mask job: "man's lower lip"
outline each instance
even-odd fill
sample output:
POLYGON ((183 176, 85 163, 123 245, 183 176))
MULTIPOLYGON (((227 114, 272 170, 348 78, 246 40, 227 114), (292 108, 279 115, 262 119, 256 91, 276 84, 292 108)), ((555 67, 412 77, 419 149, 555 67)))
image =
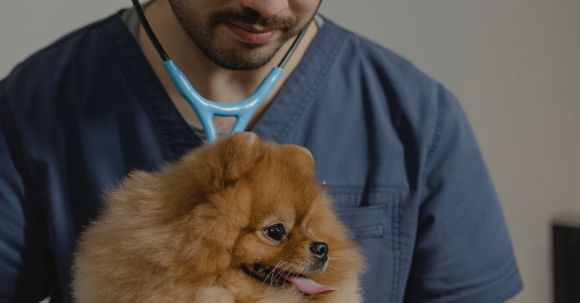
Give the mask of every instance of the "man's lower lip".
POLYGON ((255 32, 248 31, 242 28, 226 22, 226 25, 231 32, 239 39, 244 42, 257 44, 264 43, 268 42, 275 34, 274 30, 262 32, 257 33, 255 32))

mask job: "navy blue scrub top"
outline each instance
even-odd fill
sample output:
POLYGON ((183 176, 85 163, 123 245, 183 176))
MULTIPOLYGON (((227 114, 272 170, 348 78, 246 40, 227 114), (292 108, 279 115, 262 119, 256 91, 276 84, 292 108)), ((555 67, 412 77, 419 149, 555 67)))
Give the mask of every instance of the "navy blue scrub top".
MULTIPOLYGON (((514 295, 522 286, 501 210, 476 142, 460 106, 447 90, 400 57, 326 20, 321 30, 273 103, 252 130, 267 140, 303 145, 311 150, 316 160, 318 178, 327 184, 329 194, 335 199, 338 212, 364 251, 369 268, 362 280, 365 302, 500 302, 514 295)), ((130 33, 117 14, 72 33, 20 63, 0 84, 0 302, 35 302, 50 294, 53 302, 70 302, 70 269, 76 239, 83 227, 96 216, 102 204, 101 195, 134 169, 156 170, 201 143, 175 108, 130 33)))

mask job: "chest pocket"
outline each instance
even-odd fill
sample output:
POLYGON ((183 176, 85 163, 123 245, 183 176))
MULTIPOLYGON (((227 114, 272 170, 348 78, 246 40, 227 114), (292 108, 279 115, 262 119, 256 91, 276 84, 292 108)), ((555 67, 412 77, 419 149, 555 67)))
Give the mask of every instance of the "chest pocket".
POLYGON ((399 288, 400 256, 400 235, 399 224, 400 212, 399 207, 401 198, 398 190, 394 188, 385 188, 341 187, 327 186, 328 195, 334 200, 336 212, 349 229, 354 239, 362 249, 367 267, 366 272, 362 275, 361 285, 364 297, 364 302, 371 303, 386 303, 395 302, 399 288))

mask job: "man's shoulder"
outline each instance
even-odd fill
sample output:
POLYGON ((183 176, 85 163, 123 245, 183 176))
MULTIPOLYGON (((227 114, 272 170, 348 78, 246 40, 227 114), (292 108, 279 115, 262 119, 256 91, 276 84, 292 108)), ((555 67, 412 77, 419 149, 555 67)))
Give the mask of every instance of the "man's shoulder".
POLYGON ((329 25, 329 31, 338 33, 342 42, 340 53, 335 62, 336 68, 333 74, 333 82, 337 83, 341 81, 346 82, 351 89, 348 93, 353 98, 365 98, 365 102, 378 105, 374 108, 379 110, 384 107, 388 107, 390 111, 396 111, 398 115, 405 116, 411 125, 420 129, 425 128, 427 121, 434 121, 438 112, 444 107, 450 107, 458 109, 459 105, 453 95, 443 84, 426 73, 408 59, 389 48, 378 43, 362 35, 353 32, 329 20, 325 20, 325 26, 329 25), (355 79, 358 83, 352 83, 355 79))
POLYGON ((0 80, 0 111, 11 116, 14 123, 22 123, 32 119, 36 121, 26 128, 41 129, 57 123, 64 123, 61 117, 68 117, 76 110, 78 114, 83 112, 83 106, 90 106, 99 98, 109 98, 102 95, 107 92, 103 87, 117 80, 110 79, 109 72, 117 67, 111 44, 112 39, 105 36, 113 33, 124 25, 117 14, 111 16, 82 27, 67 34, 20 62, 5 78, 0 80))
POLYGON ((369 67, 374 71, 387 71, 391 74, 391 78, 397 78, 414 79, 432 84, 438 84, 438 82, 428 75, 407 58, 387 46, 385 46, 361 34, 352 31, 334 22, 330 19, 325 19, 325 25, 328 24, 332 31, 341 36, 342 44, 342 51, 344 55, 342 59, 350 64, 363 64, 369 67))
POLYGON ((25 113, 28 109, 40 107, 49 108, 66 107, 67 102, 73 102, 78 98, 79 88, 85 83, 101 81, 104 73, 114 65, 114 61, 108 41, 112 40, 104 36, 120 28, 123 24, 119 17, 119 13, 110 16, 79 28, 65 35, 43 48, 34 53, 16 65, 8 75, 0 81, 0 108, 10 108, 16 115, 25 113))
POLYGON ((68 33, 46 46, 35 52, 17 64, 3 80, 2 89, 9 91, 16 90, 33 83, 32 87, 39 87, 43 81, 54 79, 67 68, 78 68, 76 60, 84 55, 90 54, 96 51, 93 45, 99 43, 100 38, 99 29, 112 23, 118 18, 119 12, 115 14, 81 27, 68 33))

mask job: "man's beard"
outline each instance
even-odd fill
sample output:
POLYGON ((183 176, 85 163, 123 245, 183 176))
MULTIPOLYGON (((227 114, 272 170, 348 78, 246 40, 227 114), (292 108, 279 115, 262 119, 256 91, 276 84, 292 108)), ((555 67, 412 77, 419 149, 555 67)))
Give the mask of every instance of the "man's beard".
POLYGON ((240 11, 225 11, 215 13, 208 18, 206 25, 198 20, 203 20, 192 15, 192 8, 188 6, 187 1, 175 0, 170 0, 171 7, 181 25, 190 38, 206 56, 208 58, 217 65, 227 69, 236 70, 251 70, 259 68, 271 61, 281 47, 291 38, 297 34, 295 29, 297 21, 295 17, 281 17, 265 18, 258 12, 250 8, 244 8, 240 11), (228 49, 220 44, 215 31, 218 26, 229 22, 233 22, 251 25, 256 25, 271 30, 277 30, 281 33, 281 37, 277 40, 264 45, 246 44, 242 42, 238 42, 239 46, 235 49, 228 49))

